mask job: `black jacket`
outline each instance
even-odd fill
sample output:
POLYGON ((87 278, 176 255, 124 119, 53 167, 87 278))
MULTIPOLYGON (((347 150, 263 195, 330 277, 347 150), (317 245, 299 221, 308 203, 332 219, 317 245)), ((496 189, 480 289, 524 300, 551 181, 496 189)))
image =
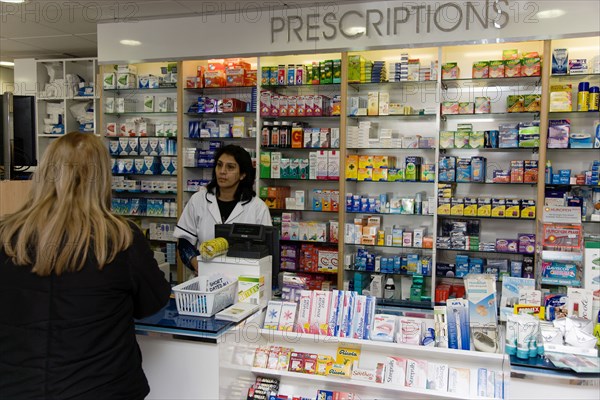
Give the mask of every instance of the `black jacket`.
POLYGON ((170 286, 159 269, 145 238, 137 227, 133 228, 134 236, 133 245, 119 254, 113 262, 100 271, 91 259, 80 272, 41 277, 30 272, 30 268, 14 265, 4 252, 0 249, 0 400, 40 399, 143 399, 149 392, 149 386, 141 365, 141 354, 135 338, 134 319, 150 315, 158 311, 167 303, 170 293, 170 286))

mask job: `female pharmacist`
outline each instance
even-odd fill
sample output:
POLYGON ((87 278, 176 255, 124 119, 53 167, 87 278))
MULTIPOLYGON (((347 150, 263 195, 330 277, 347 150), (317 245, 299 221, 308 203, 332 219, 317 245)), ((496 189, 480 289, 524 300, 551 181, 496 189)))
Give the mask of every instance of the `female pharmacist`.
POLYGON ((143 399, 150 392, 135 335, 134 319, 150 315, 160 310, 167 302, 171 291, 169 283, 165 280, 141 231, 120 217, 111 214, 111 171, 109 154, 102 140, 90 134, 72 132, 52 142, 46 151, 33 178, 33 184, 29 197, 20 211, 0 219, 0 399, 143 399))
POLYGON ((227 145, 218 150, 215 156, 216 163, 213 170, 211 182, 192 196, 184 209, 173 235, 178 238, 178 250, 181 258, 188 268, 197 271, 198 267, 196 258, 199 253, 197 249, 198 245, 206 241, 214 238, 214 225, 219 224, 244 223, 265 225, 272 226, 269 210, 264 202, 257 197, 253 188, 256 174, 250 155, 245 149, 236 145, 227 145))

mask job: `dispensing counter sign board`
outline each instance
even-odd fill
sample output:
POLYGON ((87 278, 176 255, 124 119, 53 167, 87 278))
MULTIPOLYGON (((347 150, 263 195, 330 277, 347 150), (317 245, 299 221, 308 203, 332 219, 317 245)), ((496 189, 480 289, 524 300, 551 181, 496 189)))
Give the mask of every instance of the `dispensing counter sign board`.
POLYGON ((581 207, 572 207, 550 206, 545 206, 543 209, 543 223, 558 223, 573 224, 577 224, 581 223, 581 207))

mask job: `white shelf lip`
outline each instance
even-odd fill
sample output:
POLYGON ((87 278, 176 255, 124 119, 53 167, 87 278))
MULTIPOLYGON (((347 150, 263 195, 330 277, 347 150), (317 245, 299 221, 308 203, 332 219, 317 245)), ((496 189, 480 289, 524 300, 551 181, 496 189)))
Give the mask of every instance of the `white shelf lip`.
POLYGON ((542 250, 542 260, 547 261, 583 261, 583 254, 580 252, 568 252, 562 251, 542 250))
MULTIPOLYGON (((402 386, 395 386, 378 383, 327 376, 294 372, 252 367, 251 372, 258 375, 264 375, 283 378, 291 378, 299 380, 304 380, 338 384, 343 385, 357 386, 363 388, 370 388, 382 390, 389 392, 396 392, 416 394, 422 396, 448 398, 464 399, 465 397, 454 393, 425 389, 413 388, 402 386)), ((478 399, 487 399, 485 398, 475 397, 478 399)))
POLYGON ((465 358, 472 358, 477 360, 488 359, 488 360, 501 361, 506 358, 506 354, 494 353, 490 353, 424 346, 418 346, 392 342, 394 343, 340 337, 315 334, 311 334, 283 331, 264 329, 260 331, 263 336, 288 340, 290 344, 295 343, 299 341, 317 343, 321 342, 326 343, 338 343, 360 345, 362 349, 378 349, 401 350, 426 357, 427 353, 438 357, 443 356, 447 356, 465 358))

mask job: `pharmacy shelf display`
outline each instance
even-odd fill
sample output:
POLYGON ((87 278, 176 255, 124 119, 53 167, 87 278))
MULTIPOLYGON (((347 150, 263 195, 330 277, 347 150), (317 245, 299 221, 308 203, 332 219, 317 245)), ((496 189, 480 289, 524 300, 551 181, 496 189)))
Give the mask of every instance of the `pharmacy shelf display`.
POLYGON ((183 99, 183 155, 182 159, 183 167, 182 186, 185 190, 184 203, 188 200, 190 195, 197 191, 199 187, 207 184, 211 179, 215 153, 218 148, 228 144, 236 144, 248 150, 255 163, 256 157, 256 141, 257 77, 256 70, 257 58, 231 58, 229 59, 194 60, 183 62, 183 74, 184 78, 183 99))
POLYGON ((36 67, 38 92, 36 97, 37 103, 37 147, 39 160, 52 139, 69 132, 76 131, 94 134, 100 132, 96 129, 97 121, 97 115, 98 95, 95 91, 96 87, 95 81, 98 68, 96 58, 78 58, 70 59, 36 60, 36 67))
POLYGON ((168 62, 158 62, 117 66, 109 65, 102 66, 102 108, 101 125, 113 163, 113 195, 112 206, 113 212, 133 219, 141 226, 154 249, 165 253, 165 259, 171 266, 170 280, 177 281, 176 240, 172 235, 178 214, 178 195, 179 191, 178 170, 178 138, 177 103, 178 63, 168 62))
POLYGON ((258 126, 259 156, 259 194, 270 209, 274 224, 281 226, 280 259, 279 271, 300 274, 307 284, 328 287, 337 284, 338 264, 338 218, 340 199, 339 188, 341 91, 341 54, 313 54, 301 56, 261 57, 259 77, 259 122, 258 126))
POLYGON ((431 201, 435 192, 435 168, 439 111, 435 97, 426 95, 438 92, 438 48, 360 52, 348 54, 348 81, 346 119, 346 156, 344 172, 345 197, 344 256, 344 284, 360 293, 365 289, 385 304, 420 306, 431 306, 432 287, 434 223, 435 203, 431 201))
POLYGON ((541 63, 544 42, 523 42, 510 44, 443 48, 443 62, 441 66, 441 117, 439 143, 436 255, 436 274, 440 280, 434 301, 438 303, 443 302, 468 273, 491 273, 500 281, 504 276, 533 277, 534 269, 538 172, 540 159, 541 63))

